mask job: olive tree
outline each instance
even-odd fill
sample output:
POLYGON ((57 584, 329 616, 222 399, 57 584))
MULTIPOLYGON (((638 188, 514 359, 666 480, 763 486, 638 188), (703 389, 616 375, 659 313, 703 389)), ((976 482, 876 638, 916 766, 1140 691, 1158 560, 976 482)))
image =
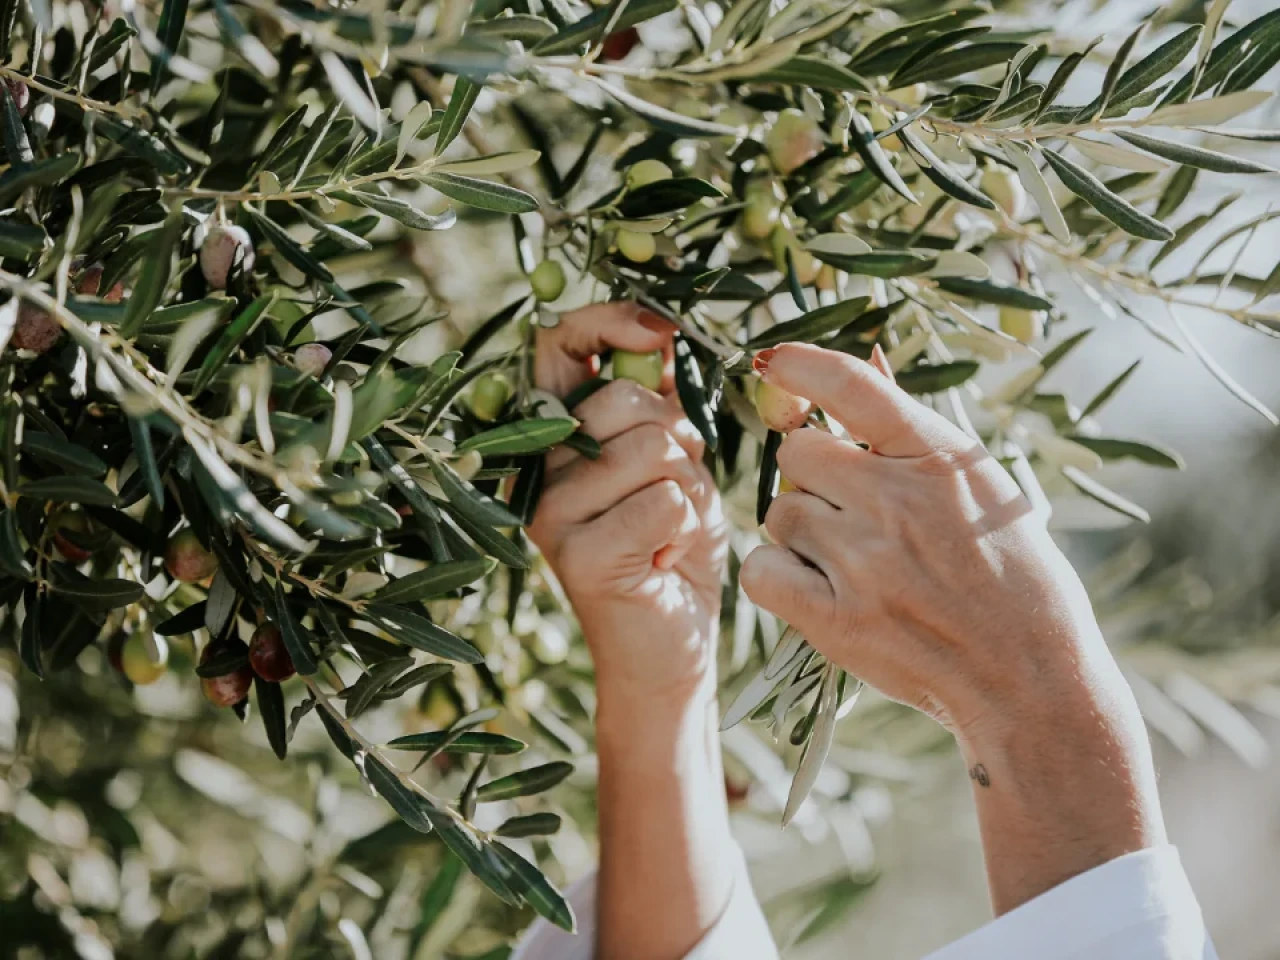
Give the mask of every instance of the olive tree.
MULTIPOLYGON (((1137 321, 1155 338, 1189 352, 1255 413, 1277 421, 1216 363, 1192 328, 1205 309, 1263 333, 1280 332, 1280 266, 1261 277, 1211 257, 1269 220, 1201 202, 1208 178, 1276 174, 1260 157, 1280 133, 1232 122, 1262 107, 1280 50, 1280 11, 1236 21, 1227 2, 1153 10, 1127 37, 1082 42, 1052 33, 1045 11, 902 3, 632 0, 493 0, 324 5, 298 0, 165 0, 146 5, 0 0, 0 109, 6 165, 0 175, 0 630, 13 652, 19 710, 8 737, 0 924, 48 950, 115 948, 154 956, 331 955, 333 939, 384 955, 496 950, 535 913, 569 929, 575 920, 555 881, 592 813, 589 765, 590 667, 553 581, 520 530, 536 510, 546 450, 564 443, 590 458, 600 449, 571 413, 596 382, 561 398, 532 382, 533 333, 587 300, 632 300, 676 325, 675 384, 738 523, 732 575, 780 483, 773 456, 786 430, 829 427, 819 410, 755 381, 752 354, 783 341, 808 341, 867 359, 879 344, 899 382, 986 443, 1041 511, 1072 489, 1135 521, 1147 514, 1097 478, 1109 460, 1178 468, 1177 453, 1101 432, 1095 415, 1120 393, 1140 357, 1093 397, 1066 397, 1041 383, 1088 335, 1054 336, 1064 313, 1054 293, 1078 286, 1102 323, 1137 321), (190 896, 181 857, 157 866, 154 831, 162 828, 192 858, 224 822, 269 821, 263 791, 288 798, 304 827, 274 827, 307 854, 297 875, 264 883, 244 877, 190 896), (359 782, 389 808, 385 825, 345 841, 332 791, 359 782), (78 896, 87 844, 123 884, 143 870, 142 898, 78 896), (1205 255, 1172 277, 1160 264, 1189 241, 1205 255), (457 917, 476 914, 493 933, 456 942, 457 917), (59 803, 80 811, 78 842, 55 829, 59 803), (258 738, 285 763, 264 768, 258 738), (171 885, 161 910, 146 883, 171 885), (469 269, 452 276, 444 250, 469 269)), ((807 796, 859 685, 746 602, 726 583, 726 727, 752 719, 798 762, 784 821, 807 796)), ((614 354, 606 372, 656 384, 663 358, 614 354)), ((239 827, 221 830, 245 863, 270 862, 239 827)))

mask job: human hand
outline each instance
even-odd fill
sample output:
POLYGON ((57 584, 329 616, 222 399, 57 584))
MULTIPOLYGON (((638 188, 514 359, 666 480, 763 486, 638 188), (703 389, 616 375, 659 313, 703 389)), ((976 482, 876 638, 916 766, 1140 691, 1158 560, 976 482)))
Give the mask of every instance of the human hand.
MULTIPOLYGON (((713 671, 727 533, 713 478, 701 462, 703 440, 680 408, 669 366, 657 394, 630 380, 618 379, 581 402, 573 412, 603 449, 594 462, 565 447, 548 454, 545 486, 529 532, 562 583, 576 611, 595 662, 601 698, 644 704, 655 695, 683 696, 705 686, 713 671)), ((674 328, 629 302, 595 305, 564 315, 556 328, 538 330, 534 374, 539 386, 563 396, 599 372, 600 354, 609 349, 645 352, 661 350, 670 358, 674 328)))
POLYGON ((815 428, 790 433, 777 451, 778 470, 798 489, 775 498, 765 522, 774 543, 756 549, 743 564, 740 583, 754 602, 795 626, 818 652, 886 694, 936 717, 956 734, 976 785, 989 858, 997 908, 1006 909, 1099 862, 1161 840, 1162 832, 1144 730, 1132 697, 1100 635, 1085 589, 1011 478, 978 442, 895 386, 889 373, 847 355, 799 344, 785 344, 756 358, 765 382, 814 402, 867 448, 815 428))

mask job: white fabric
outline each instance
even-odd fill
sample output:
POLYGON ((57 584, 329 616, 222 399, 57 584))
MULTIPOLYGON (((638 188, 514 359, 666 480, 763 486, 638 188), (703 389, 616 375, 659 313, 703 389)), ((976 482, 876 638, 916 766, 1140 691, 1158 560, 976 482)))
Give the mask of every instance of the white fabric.
MULTIPOLYGON (((929 960, 1211 960, 1218 960, 1175 847, 1162 846, 1121 857, 1066 882, 925 958, 929 960)), ((773 960, 779 955, 762 928, 761 915, 742 864, 729 906, 717 924, 684 960, 773 960)), ((590 875, 569 888, 568 896, 578 918, 579 933, 573 937, 539 919, 517 946, 511 960, 590 960, 594 957, 595 877, 590 875)))

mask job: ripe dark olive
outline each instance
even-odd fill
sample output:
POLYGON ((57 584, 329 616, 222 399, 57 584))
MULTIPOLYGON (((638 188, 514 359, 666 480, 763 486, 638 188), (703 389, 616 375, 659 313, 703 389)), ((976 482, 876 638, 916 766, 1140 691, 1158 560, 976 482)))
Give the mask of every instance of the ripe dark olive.
POLYGON ((173 578, 181 582, 196 583, 205 580, 216 572, 218 565, 217 557, 203 547, 196 535, 189 527, 180 531, 169 539, 164 556, 165 567, 173 578))
POLYGON ((250 641, 249 648, 249 661, 254 672, 265 681, 280 682, 294 675, 296 670, 284 643, 280 629, 272 624, 263 624, 257 628, 250 641))
POLYGON ((255 261, 254 248, 249 234, 242 228, 234 225, 218 224, 211 228, 200 247, 199 258, 201 270, 210 287, 214 289, 225 289, 233 268, 239 261, 241 273, 247 274, 252 271, 255 261))
POLYGON ((26 350, 38 355, 46 353, 58 342, 62 335, 62 327, 55 318, 43 309, 31 303, 23 301, 19 307, 17 316, 10 339, 10 346, 16 349, 26 350))
POLYGON ((639 35, 636 27, 629 27, 622 30, 616 31, 607 36, 601 46, 600 57, 601 61, 614 61, 623 59, 639 43, 639 35))
POLYGON ((67 533, 74 535, 89 533, 91 523, 83 513, 68 513, 58 519, 53 539, 55 547, 62 556, 73 564, 81 564, 91 557, 92 551, 75 542, 67 533))
POLYGON ((30 101, 30 90, 25 84, 18 80, 14 79, 10 79, 4 81, 15 104, 20 115, 25 113, 30 101))
MULTIPOLYGON (((232 706, 246 697, 253 681, 253 672, 248 665, 233 672, 213 677, 200 678, 203 695, 216 706, 225 707, 232 706)), ((208 644, 202 654, 199 663, 204 664, 220 651, 219 644, 208 644)))
POLYGON ((301 345, 294 351, 294 363, 299 371, 310 376, 318 377, 323 373, 332 357, 332 351, 323 344, 314 342, 301 345))

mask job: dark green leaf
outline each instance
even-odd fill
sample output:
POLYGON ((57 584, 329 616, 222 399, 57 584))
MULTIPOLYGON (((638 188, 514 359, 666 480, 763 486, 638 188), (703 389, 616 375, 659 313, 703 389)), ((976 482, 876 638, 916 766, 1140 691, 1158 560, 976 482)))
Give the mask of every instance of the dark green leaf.
POLYGON ((913 276, 925 273, 936 264, 938 258, 920 253, 905 251, 877 251, 865 254, 851 255, 830 253, 815 250, 814 254, 822 261, 849 273, 890 279, 900 277, 913 276))
POLYGON ((441 658, 458 662, 475 664, 483 661, 483 655, 469 643, 423 616, 401 607, 375 602, 366 608, 364 615, 396 639, 412 647, 441 658))
POLYGON ((1137 359, 1124 371, 1101 390, 1086 406, 1077 419, 1082 420, 1101 409, 1118 391, 1127 381, 1137 369, 1141 361, 1137 359))
POLYGON ((442 811, 438 811, 428 798, 402 781, 393 769, 375 757, 366 754, 363 765, 363 771, 369 782, 377 792, 410 827, 422 833, 429 833, 434 829, 436 817, 448 816, 442 811))
POLYGON ((105 475, 109 466, 98 456, 78 445, 51 434, 29 429, 23 432, 22 445, 23 451, 42 461, 56 466, 66 472, 99 478, 105 475))
POLYGON ((1171 240, 1175 233, 1158 220, 1142 212, 1117 194, 1112 192, 1093 175, 1054 151, 1046 149, 1043 152, 1049 164, 1068 188, 1083 199, 1109 220, 1130 234, 1147 239, 1160 240, 1171 240))
POLYGON ((467 438, 458 445, 457 452, 462 453, 474 450, 486 456, 509 455, 521 455, 543 452, 560 443, 578 428, 578 421, 572 418, 557 417, 521 420, 499 426, 467 438))
POLYGON ((276 580, 271 595, 274 602, 277 624, 281 631, 283 641, 298 674, 309 677, 318 670, 318 664, 312 652, 310 641, 304 629, 291 610, 280 582, 276 580))
POLYGON ((774 83, 843 92, 862 92, 868 88, 850 69, 829 60, 805 56, 796 56, 786 62, 750 77, 752 83, 774 83))
POLYGON ((459 76, 456 81, 438 133, 434 151, 437 156, 443 153, 462 131, 468 116, 482 88, 480 84, 476 83, 464 76, 459 76))
POLYGON ((287 752, 286 719, 283 694, 280 684, 266 681, 255 675, 254 684, 258 709, 262 716, 264 728, 271 748, 279 759, 285 759, 287 752))
POLYGON ((432 472, 449 501, 459 514, 477 524, 493 527, 511 527, 520 525, 519 518, 510 512, 505 505, 486 496, 460 477, 451 467, 433 458, 430 463, 432 472))
POLYGON ((769 430, 762 451, 759 477, 757 483, 756 518, 758 524, 763 524, 773 499, 778 473, 776 455, 784 436, 777 431, 769 430))
POLYGON ((538 868, 501 843, 494 843, 492 847, 514 875, 509 882, 511 886, 538 914, 557 926, 571 933, 577 929, 572 909, 564 898, 549 882, 538 868))
POLYGON ((135 603, 142 597, 144 592, 142 584, 119 578, 91 579, 64 565, 57 565, 52 586, 55 593, 66 597, 81 608, 91 612, 105 611, 135 603))
POLYGON ((19 655, 24 664, 39 678, 44 679, 44 668, 42 656, 43 627, 43 617, 45 597, 37 583, 30 583, 23 590, 25 613, 25 617, 19 639, 19 655))
MULTIPOLYGON (((798 342, 813 343, 844 327, 865 311, 871 299, 867 297, 856 297, 810 311, 798 318, 777 325, 748 341, 744 349, 752 353, 761 349, 787 342, 798 342)), ((827 257, 839 257, 843 260, 861 259, 842 255, 815 253, 823 262, 831 262, 827 257)), ((861 257, 873 257, 877 254, 866 254, 861 257)))
POLYGON ((1113 101, 1121 103, 1145 91, 1153 84, 1179 65, 1196 46, 1203 28, 1199 25, 1192 25, 1162 44, 1129 68, 1119 77, 1112 94, 1113 101))
POLYGON ((1185 463, 1176 452, 1163 449, 1147 443, 1122 439, 1094 437, 1077 434, 1068 434, 1067 438, 1095 452, 1106 461, 1132 459, 1151 466, 1172 469, 1184 469, 1185 463))
POLYGON ((136 336, 152 313, 161 305, 170 276, 171 262, 184 228, 180 206, 170 212, 163 225, 152 233, 150 242, 139 273, 128 301, 124 318, 121 323, 121 334, 129 339, 136 336))
POLYGON ((899 133, 900 138, 917 158, 922 173, 941 190, 950 196, 983 209, 996 210, 996 204, 979 190, 968 183, 962 176, 941 160, 909 129, 904 128, 899 133))
POLYGON ((115 506, 117 502, 116 493, 100 481, 84 475, 54 476, 28 481, 19 486, 17 494, 34 499, 61 502, 68 502, 102 506, 115 506))
POLYGON ((919 82, 937 82, 1012 60, 1022 49, 1024 44, 1017 42, 992 42, 973 44, 945 51, 927 62, 920 64, 906 74, 895 78, 895 83, 901 87, 919 82))
POLYGON ((936 281, 939 288, 953 294, 984 303, 1035 311, 1047 311, 1053 308, 1053 302, 1035 293, 995 281, 960 278, 947 278, 936 281))
POLYGON ((1214 172, 1245 174, 1276 173, 1280 170, 1255 161, 1237 157, 1193 145, 1164 140, 1132 132, 1118 131, 1117 136, 1136 147, 1171 161, 1214 172))
POLYGON ((274 303, 277 296, 273 293, 258 297, 241 311, 219 337, 216 343, 206 354, 191 389, 192 397, 201 393, 221 367, 249 336, 266 316, 266 312, 274 303))
POLYGON ((0 220, 0 257, 12 258, 16 260, 26 260, 45 249, 49 241, 48 236, 42 226, 0 220))
POLYGON ((915 394, 929 394, 939 392, 959 385, 971 379, 980 369, 980 363, 968 360, 962 360, 934 365, 917 365, 910 369, 899 371, 896 375, 897 384, 905 391, 915 394))
POLYGON ((719 391, 708 391, 703 380, 702 370, 687 341, 682 337, 677 337, 674 343, 674 369, 676 385, 682 408, 705 442, 708 450, 714 452, 719 444, 714 395, 719 391))
POLYGON ((536 210, 538 206, 536 199, 526 192, 501 183, 448 173, 428 173, 422 177, 422 181, 453 200, 481 209, 507 214, 527 213, 536 210))
POLYGON ((158 509, 163 509, 165 500, 163 485, 153 447, 150 426, 144 421, 134 417, 129 417, 128 422, 134 450, 137 461, 137 467, 147 491, 158 509))
POLYGON ((513 838, 520 838, 550 835, 559 831, 561 824, 561 817, 555 813, 541 812, 522 816, 513 817, 501 824, 495 832, 497 836, 513 838))
POLYGON ((916 198, 892 164, 883 148, 877 139, 869 119, 855 110, 851 118, 850 141, 868 169, 910 203, 918 203, 916 198))
POLYGON ((0 208, 8 207, 27 187, 48 185, 59 183, 78 170, 83 158, 79 153, 66 152, 20 167, 12 167, 0 175, 0 208))
POLYGON ((28 167, 34 160, 34 156, 21 115, 13 98, 8 83, 0 82, 0 107, 3 113, 3 142, 10 165, 15 168, 28 167))
POLYGON ((719 189, 707 181, 693 177, 676 177, 649 183, 629 191, 618 205, 619 211, 624 217, 633 219, 650 217, 679 211, 705 198, 720 199, 725 195, 719 189))
POLYGON ((483 802, 497 801, 538 794, 550 789, 558 784, 574 771, 572 763, 557 761, 526 769, 488 782, 480 786, 476 792, 476 800, 483 802))
POLYGON ((192 633, 204 627, 205 619, 206 601, 202 600, 190 605, 178 613, 157 625, 155 632, 160 635, 166 637, 192 633))
POLYGON ((448 731, 432 731, 423 733, 403 736, 390 741, 385 746, 395 750, 436 751, 444 743, 443 753, 474 753, 504 755, 520 753, 527 745, 519 740, 498 734, 481 731, 467 731, 460 734, 453 734, 448 731))
POLYGON ((169 60, 176 54, 186 21, 188 4, 187 0, 164 0, 158 25, 156 31, 156 38, 159 42, 159 48, 153 52, 151 91, 153 97, 162 85, 169 60))
MULTIPOLYGON (((452 227, 456 221, 456 213, 450 208, 439 214, 427 214, 406 201, 372 190, 353 190, 349 191, 335 191, 335 195, 352 203, 380 212, 413 229, 429 231, 442 230, 452 227)), ((436 176, 447 176, 445 173, 436 176)))
POLYGON ((494 569, 492 561, 481 559, 434 564, 422 570, 394 579, 375 594, 373 599, 380 604, 395 604, 409 602, 419 602, 445 596, 484 577, 494 569))

